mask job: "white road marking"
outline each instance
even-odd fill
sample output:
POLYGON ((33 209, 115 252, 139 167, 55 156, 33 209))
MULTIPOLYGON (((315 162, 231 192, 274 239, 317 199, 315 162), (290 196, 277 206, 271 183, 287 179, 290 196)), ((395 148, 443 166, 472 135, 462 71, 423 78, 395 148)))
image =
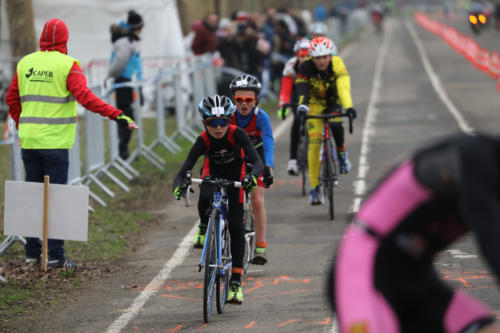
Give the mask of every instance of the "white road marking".
POLYGON ((406 20, 406 26, 418 50, 427 74, 429 77, 431 82, 434 89, 438 95, 442 102, 453 116, 457 122, 461 130, 466 133, 471 134, 474 132, 473 128, 469 126, 462 114, 449 98, 448 95, 442 85, 439 77, 434 70, 429 60, 425 50, 421 41, 413 25, 406 20))
MULTIPOLYGON (((135 317, 151 296, 157 293, 161 289, 157 287, 160 286, 169 278, 172 271, 178 266, 182 264, 189 253, 189 251, 192 247, 192 239, 199 223, 199 219, 185 236, 174 253, 170 260, 168 260, 156 276, 151 281, 148 285, 136 298, 130 307, 125 310, 123 314, 114 321, 107 329, 106 333, 118 333, 135 317)), ((281 136, 292 122, 292 116, 291 116, 283 122, 279 124, 275 130, 273 130, 273 134, 275 141, 281 136)))
POLYGON ((372 87, 364 124, 360 151, 359 164, 357 178, 353 181, 354 193, 354 197, 351 212, 358 212, 362 198, 366 191, 366 178, 370 168, 368 160, 368 155, 370 151, 369 145, 376 132, 375 127, 375 121, 379 111, 376 105, 378 103, 381 85, 382 70, 388 53, 388 49, 392 33, 392 24, 388 24, 389 28, 383 38, 382 44, 379 50, 373 78, 372 87))
POLYGON ((145 289, 136 298, 130 307, 108 327, 106 333, 118 333, 133 319, 148 300, 152 296, 160 290, 159 286, 163 285, 164 281, 168 279, 174 268, 182 264, 184 260, 187 256, 191 247, 192 249, 192 239, 195 233, 198 223, 198 221, 183 239, 171 258, 163 267, 160 271, 151 281, 145 289))
POLYGON ((457 249, 449 249, 451 250, 446 250, 445 252, 451 255, 455 258, 462 259, 475 258, 479 257, 476 255, 467 253, 467 252, 457 249))

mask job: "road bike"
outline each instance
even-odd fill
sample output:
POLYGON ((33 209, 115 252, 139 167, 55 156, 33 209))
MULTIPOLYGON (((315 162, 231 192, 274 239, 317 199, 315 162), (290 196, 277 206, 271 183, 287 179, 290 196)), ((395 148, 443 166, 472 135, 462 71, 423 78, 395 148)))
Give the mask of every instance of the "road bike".
POLYGON ((229 208, 226 188, 231 186, 237 188, 241 187, 241 182, 209 178, 201 179, 191 178, 191 174, 188 173, 186 179, 187 188, 185 192, 187 197, 191 191, 190 184, 204 184, 215 185, 216 189, 214 193, 207 228, 205 241, 199 265, 199 271, 204 270, 203 301, 203 313, 204 321, 208 323, 213 307, 215 297, 217 311, 219 314, 223 313, 226 304, 229 285, 229 277, 232 267, 231 246, 231 242, 227 217, 229 208))
POLYGON ((335 212, 334 203, 334 187, 338 185, 339 171, 338 160, 336 154, 335 144, 332 129, 329 124, 330 119, 338 117, 347 117, 349 120, 349 133, 353 133, 353 120, 346 112, 341 109, 331 112, 326 112, 326 109, 321 115, 304 115, 301 124, 301 131, 304 135, 305 127, 305 123, 307 119, 321 119, 323 122, 321 137, 322 137, 322 141, 320 153, 320 194, 324 204, 326 195, 329 207, 329 214, 330 220, 334 219, 335 212))

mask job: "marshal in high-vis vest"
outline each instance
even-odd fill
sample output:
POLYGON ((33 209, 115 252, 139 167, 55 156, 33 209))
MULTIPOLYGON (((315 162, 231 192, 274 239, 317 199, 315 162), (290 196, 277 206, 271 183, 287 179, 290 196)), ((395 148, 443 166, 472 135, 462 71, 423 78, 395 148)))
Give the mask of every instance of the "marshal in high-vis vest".
MULTIPOLYGON (((67 184, 69 166, 68 151, 73 145, 75 140, 77 116, 77 101, 88 110, 117 121, 120 126, 130 129, 138 128, 134 121, 93 94, 87 86, 87 82, 78 60, 67 55, 68 28, 62 20, 54 18, 45 23, 40 39, 40 51, 29 54, 20 60, 6 96, 10 116, 14 119, 18 128, 27 182, 43 182, 44 176, 49 175, 51 184, 67 184)), ((49 239, 48 244, 49 259, 47 267, 60 267, 75 268, 76 264, 67 259, 64 252, 64 240, 49 239)), ((25 247, 26 264, 40 264, 41 243, 38 238, 26 237, 27 243, 25 247)))

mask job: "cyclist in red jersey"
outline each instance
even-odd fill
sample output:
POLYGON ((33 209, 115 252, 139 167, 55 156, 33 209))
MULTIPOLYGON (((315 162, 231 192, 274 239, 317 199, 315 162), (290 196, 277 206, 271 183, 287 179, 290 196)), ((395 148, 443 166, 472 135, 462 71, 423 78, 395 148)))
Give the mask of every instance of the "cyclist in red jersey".
MULTIPOLYGON (((249 192, 253 191, 257 185, 257 177, 262 173, 263 165, 258 154, 244 130, 230 124, 230 119, 236 107, 227 96, 214 95, 203 99, 198 108, 203 120, 206 130, 197 139, 193 145, 183 165, 174 180, 174 197, 179 200, 186 189, 184 182, 187 172, 191 170, 200 156, 205 155, 202 178, 211 177, 242 182, 243 188, 249 192), (250 173, 245 175, 245 161, 252 163, 253 167, 250 173)), ((241 275, 243 271, 243 259, 245 242, 244 238, 243 213, 243 191, 234 187, 227 189, 229 208, 228 217, 231 240, 231 253, 233 261, 229 292, 227 299, 229 303, 241 304, 243 300, 243 294, 241 286, 241 275)), ((200 194, 198 204, 198 210, 200 218, 200 224, 194 239, 194 247, 203 247, 209 216, 209 208, 216 186, 203 184, 200 187, 200 194)))

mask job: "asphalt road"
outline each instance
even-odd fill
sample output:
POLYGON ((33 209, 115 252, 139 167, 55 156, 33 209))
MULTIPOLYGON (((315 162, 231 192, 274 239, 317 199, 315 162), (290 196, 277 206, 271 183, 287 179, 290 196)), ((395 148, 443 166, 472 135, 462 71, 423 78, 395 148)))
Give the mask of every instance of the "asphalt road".
MULTIPOLYGON (((350 174, 343 177, 335 193, 337 215, 335 221, 329 221, 326 206, 310 207, 300 193, 299 179, 285 174, 289 144, 289 124, 272 119, 276 137, 276 185, 265 194, 268 216, 268 250, 270 261, 266 266, 253 266, 244 279, 244 302, 242 306, 228 306, 224 315, 214 315, 210 324, 204 324, 202 312, 202 274, 196 270, 201 251, 192 249, 191 242, 197 218, 196 208, 185 208, 182 202, 168 202, 163 214, 165 221, 159 230, 151 230, 142 248, 131 256, 122 269, 110 278, 93 284, 63 310, 53 315, 53 319, 40 327, 52 332, 166 332, 189 331, 211 332, 244 331, 267 332, 337 332, 336 323, 325 299, 325 278, 329 263, 333 260, 336 247, 352 212, 368 189, 395 163, 403 159, 417 147, 445 135, 470 130, 496 132, 500 124, 500 93, 492 79, 478 71, 441 39, 422 29, 410 19, 391 19, 386 24, 383 36, 377 36, 369 29, 341 53, 351 74, 353 99, 359 114, 353 135, 347 135, 347 144, 353 168, 350 174)), ((455 287, 463 288, 489 305, 500 319, 500 297, 493 277, 477 256, 477 250, 472 240, 467 238, 441 255, 436 265, 443 278, 455 287)))

